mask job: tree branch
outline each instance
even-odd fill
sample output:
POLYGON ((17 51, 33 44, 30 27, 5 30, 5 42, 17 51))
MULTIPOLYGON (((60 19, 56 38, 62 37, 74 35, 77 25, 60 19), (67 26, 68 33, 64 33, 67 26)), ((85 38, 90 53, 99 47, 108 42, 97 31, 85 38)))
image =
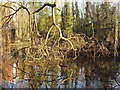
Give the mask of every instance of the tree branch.
POLYGON ((30 15, 30 13, 27 7, 23 6, 20 6, 27 11, 28 15, 30 15))
POLYGON ((42 7, 32 13, 34 14, 38 12, 44 8, 44 7, 49 6, 52 8, 56 6, 55 2, 54 4, 47 3, 42 6, 42 7))
POLYGON ((30 13, 27 7, 23 6, 19 7, 16 11, 14 8, 8 6, 2 5, 4 7, 9 8, 15 11, 15 12, 9 15, 3 17, 2 20, 6 18, 7 18, 7 19, 2 26, 2 27, 10 22, 10 21, 17 12, 21 9, 25 9, 27 12, 29 16, 30 14, 30 13))
POLYGON ((2 7, 9 8, 15 11, 15 9, 11 7, 3 5, 0 5, 2 7))

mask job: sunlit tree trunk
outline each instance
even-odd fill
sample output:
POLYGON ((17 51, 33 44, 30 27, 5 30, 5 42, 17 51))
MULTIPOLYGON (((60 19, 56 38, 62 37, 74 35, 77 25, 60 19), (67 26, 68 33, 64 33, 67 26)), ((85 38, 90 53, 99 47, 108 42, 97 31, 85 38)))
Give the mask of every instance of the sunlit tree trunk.
POLYGON ((118 12, 116 10, 115 15, 115 37, 114 50, 114 57, 118 56, 118 50, 117 52, 118 44, 118 39, 119 29, 119 25, 118 12))
MULTIPOLYGON (((2 69, 2 29, 0 28, 0 71, 2 69)), ((1 17, 2 16, 2 11, 0 10, 0 27, 2 26, 2 21, 1 20, 2 17, 1 17)), ((2 80, 2 74, 0 74, 0 84, 2 80)), ((0 1, 0 6, 3 3, 0 1)), ((0 9, 2 9, 0 8, 0 9)))

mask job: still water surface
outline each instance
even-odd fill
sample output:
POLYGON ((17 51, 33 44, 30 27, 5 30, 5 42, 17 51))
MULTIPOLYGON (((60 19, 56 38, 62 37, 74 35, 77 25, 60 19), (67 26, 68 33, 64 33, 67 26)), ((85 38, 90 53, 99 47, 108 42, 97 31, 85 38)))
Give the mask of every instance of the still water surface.
POLYGON ((2 57, 2 67, 0 73, 2 76, 0 80, 0 87, 5 88, 120 88, 120 63, 119 58, 117 59, 110 58, 104 59, 100 59, 96 60, 88 59, 83 58, 83 59, 78 58, 74 61, 70 60, 65 63, 64 63, 61 65, 53 62, 42 60, 44 61, 37 60, 33 60, 29 58, 23 59, 17 58, 12 58, 8 55, 9 56, 6 55, 2 57))

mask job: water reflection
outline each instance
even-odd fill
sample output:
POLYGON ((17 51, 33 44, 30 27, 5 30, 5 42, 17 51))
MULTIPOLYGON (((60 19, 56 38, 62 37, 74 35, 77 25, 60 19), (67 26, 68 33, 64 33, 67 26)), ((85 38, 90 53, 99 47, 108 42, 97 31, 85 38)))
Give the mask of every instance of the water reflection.
MULTIPOLYGON (((36 61, 29 58, 25 59, 25 57, 20 58, 12 58, 9 60, 4 60, 8 58, 3 58, 2 67, 2 76, 3 82, 1 83, 1 87, 4 88, 116 88, 120 87, 120 63, 118 60, 114 60, 110 58, 106 59, 93 60, 89 59, 80 59, 78 58, 77 60, 73 61, 70 60, 66 62, 67 64, 66 66, 62 66, 59 64, 53 63, 49 63, 46 61, 40 61, 38 60, 36 61)), ((25 54, 20 54, 23 55, 25 54)))

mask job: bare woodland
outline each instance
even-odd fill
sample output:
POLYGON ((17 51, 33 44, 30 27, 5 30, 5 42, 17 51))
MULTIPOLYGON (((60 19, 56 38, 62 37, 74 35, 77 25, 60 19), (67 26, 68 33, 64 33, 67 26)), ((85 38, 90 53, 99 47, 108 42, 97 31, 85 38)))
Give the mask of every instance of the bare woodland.
POLYGON ((109 82, 111 76, 113 81, 119 86, 120 86, 117 79, 119 74, 119 67, 118 69, 119 64, 114 60, 108 62, 106 58, 116 58, 120 56, 120 32, 119 28, 120 22, 119 24, 120 14, 118 6, 111 5, 109 1, 105 1, 101 3, 95 2, 94 3, 89 1, 85 3, 85 7, 83 11, 80 11, 80 3, 76 2, 63 2, 63 7, 61 4, 61 8, 58 8, 59 2, 55 1, 50 3, 46 2, 0 2, 0 41, 1 57, 3 61, 2 64, 2 69, 3 79, 11 82, 18 77, 21 81, 25 79, 24 77, 26 76, 28 80, 28 87, 36 88, 42 86, 43 81, 48 89, 51 85, 51 87, 56 89, 58 82, 61 88, 63 84, 71 81, 75 86, 83 74, 86 82, 86 87, 89 87, 91 78, 88 78, 91 76, 100 80, 105 88, 109 85, 106 81, 109 82), (13 75, 13 70, 16 69, 16 75, 13 75), (57 74, 61 72, 61 77, 57 74), (101 60, 101 58, 105 58, 104 61, 101 60))
POLYGON ((24 56, 25 53, 25 58, 32 58, 36 60, 40 60, 47 59, 51 60, 56 59, 61 60, 69 58, 77 59, 75 58, 80 57, 115 57, 119 56, 119 36, 120 38, 119 29, 119 19, 118 12, 115 6, 110 6, 110 2, 104 2, 100 4, 95 4, 90 2, 86 2, 85 13, 85 14, 79 12, 78 4, 77 2, 73 3, 71 7, 69 2, 65 2, 63 8, 61 9, 57 8, 57 2, 48 3, 36 2, 29 2, 25 3, 19 2, 20 3, 14 2, 10 2, 2 3, 2 1, 0 7, 1 19, 0 26, 1 26, 0 30, 3 49, 3 51, 9 53, 7 54, 12 53, 11 55, 15 57, 20 55, 18 54, 20 54, 24 56), (72 11, 70 8, 72 7, 72 11), (6 46, 8 47, 3 47, 6 46))

